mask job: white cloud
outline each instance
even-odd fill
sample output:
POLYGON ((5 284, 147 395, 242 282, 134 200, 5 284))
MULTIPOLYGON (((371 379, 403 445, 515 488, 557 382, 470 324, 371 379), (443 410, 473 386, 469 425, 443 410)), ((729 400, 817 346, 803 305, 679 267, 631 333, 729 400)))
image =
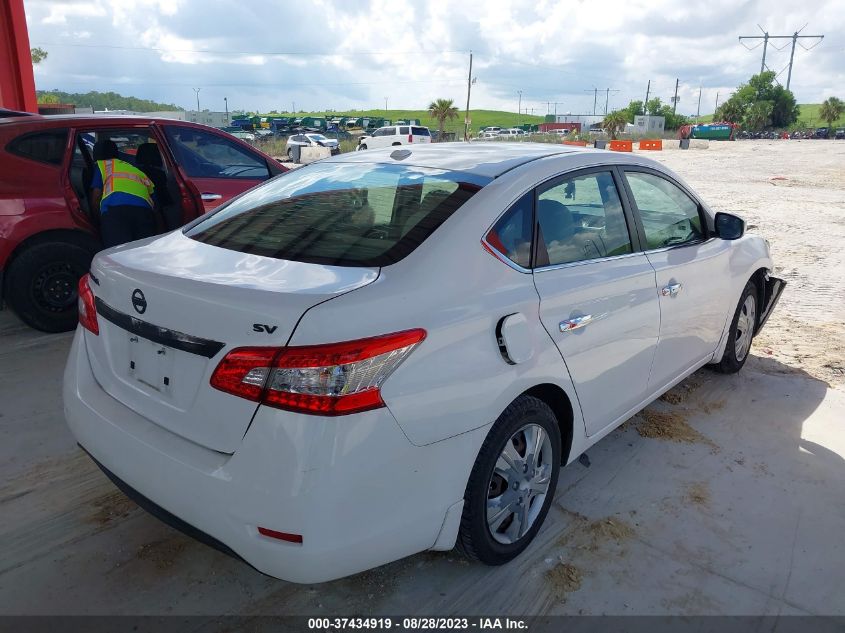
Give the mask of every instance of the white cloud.
MULTIPOLYGON (((246 3, 234 0, 26 0, 31 42, 52 54, 35 69, 38 87, 76 91, 120 89, 122 93, 190 106, 194 99, 193 87, 201 87, 204 106, 220 108, 224 95, 232 108, 285 109, 294 100, 299 108, 381 108, 387 95, 390 108, 421 108, 438 96, 465 103, 468 50, 474 50, 473 107, 516 110, 520 89, 524 106, 539 111, 592 111, 593 88, 610 89, 610 109, 644 97, 647 83, 651 79, 651 94, 668 102, 679 77, 679 112, 695 113, 702 85, 702 112, 712 112, 717 93, 722 101, 737 85, 759 70, 760 49, 749 53, 737 42, 737 35, 754 34, 761 19, 771 33, 789 33, 809 22, 806 32, 823 32, 826 40, 810 52, 797 48, 791 86, 800 102, 817 102, 833 93, 845 98, 845 5, 839 0, 797 4, 783 0, 711 0, 682 4, 665 0, 570 1, 548 0, 318 0, 307 3, 246 3)), ((789 50, 770 49, 766 62, 778 72, 788 63, 789 50)))

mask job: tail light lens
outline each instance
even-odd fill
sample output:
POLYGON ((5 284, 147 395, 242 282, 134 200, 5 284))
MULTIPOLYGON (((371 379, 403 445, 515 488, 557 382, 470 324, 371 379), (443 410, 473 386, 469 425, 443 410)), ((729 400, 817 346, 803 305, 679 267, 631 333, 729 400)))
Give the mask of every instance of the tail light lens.
POLYGON ((85 328, 97 336, 99 333, 98 321, 93 293, 89 284, 89 274, 85 273, 80 279, 78 283, 78 322, 85 328))
POLYGON ((413 135, 411 134, 409 134, 408 139, 408 143, 413 143, 413 135))
POLYGON ((414 329, 386 335, 345 342, 322 345, 279 348, 237 348, 228 353, 215 370, 210 381, 213 387, 225 392, 277 408, 315 415, 336 416, 366 411, 384 406, 379 388, 387 378, 426 336, 425 330, 414 329))

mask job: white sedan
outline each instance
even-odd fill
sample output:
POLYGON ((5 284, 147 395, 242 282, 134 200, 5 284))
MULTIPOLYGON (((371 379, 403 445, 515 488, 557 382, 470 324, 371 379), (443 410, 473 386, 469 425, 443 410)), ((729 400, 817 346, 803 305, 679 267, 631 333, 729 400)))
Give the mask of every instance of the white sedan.
POLYGON ((342 577, 425 550, 458 550, 485 564, 502 564, 522 552, 539 531, 552 502, 560 470, 640 409, 705 364, 725 373, 738 371, 782 291, 765 240, 745 233, 741 218, 712 211, 679 177, 655 161, 632 155, 546 144, 456 144, 391 148, 332 157, 276 177, 178 231, 100 252, 79 285, 79 319, 63 383, 66 418, 80 445, 124 492, 172 524, 237 555, 264 573, 306 584, 342 577))

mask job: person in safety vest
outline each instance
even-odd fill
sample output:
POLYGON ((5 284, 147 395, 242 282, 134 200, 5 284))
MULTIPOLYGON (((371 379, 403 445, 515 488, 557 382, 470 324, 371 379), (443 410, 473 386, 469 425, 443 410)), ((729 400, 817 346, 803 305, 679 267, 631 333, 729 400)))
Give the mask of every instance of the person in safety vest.
POLYGON ((105 248, 152 236, 158 232, 154 211, 154 184, 146 174, 129 163, 119 159, 117 145, 111 139, 103 139, 96 142, 93 151, 95 166, 91 186, 91 203, 93 213, 100 213, 100 224, 101 240, 105 248))

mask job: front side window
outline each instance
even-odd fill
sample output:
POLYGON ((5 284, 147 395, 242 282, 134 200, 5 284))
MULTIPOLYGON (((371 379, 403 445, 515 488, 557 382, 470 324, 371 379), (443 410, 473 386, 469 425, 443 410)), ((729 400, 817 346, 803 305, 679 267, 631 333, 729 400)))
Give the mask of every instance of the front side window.
POLYGON ((698 204, 683 191, 671 182, 659 176, 643 172, 627 171, 625 175, 632 193, 642 221, 648 249, 655 249, 703 240, 705 236, 702 227, 698 204))
POLYGON ((386 266, 401 260, 432 234, 439 226, 490 180, 473 175, 419 167, 398 165, 320 162, 292 171, 247 193, 187 230, 186 235, 201 242, 237 251, 281 259, 341 266, 386 266))
POLYGON ((195 128, 172 125, 166 125, 165 130, 170 146, 178 163, 184 168, 189 177, 204 178, 265 179, 270 177, 270 173, 266 163, 261 157, 253 154, 235 142, 213 133, 195 128))
POLYGON ((54 129, 49 131, 26 134, 15 139, 7 146, 9 151, 22 157, 49 164, 60 165, 64 156, 68 133, 68 129, 54 129))
POLYGON ((539 229, 537 266, 562 264, 632 253, 632 245, 622 205, 611 171, 591 173, 564 179, 538 192, 536 210, 539 229))
POLYGON ((484 238, 486 242, 504 256, 516 264, 524 268, 530 268, 533 209, 533 192, 529 192, 517 201, 496 223, 484 238))

